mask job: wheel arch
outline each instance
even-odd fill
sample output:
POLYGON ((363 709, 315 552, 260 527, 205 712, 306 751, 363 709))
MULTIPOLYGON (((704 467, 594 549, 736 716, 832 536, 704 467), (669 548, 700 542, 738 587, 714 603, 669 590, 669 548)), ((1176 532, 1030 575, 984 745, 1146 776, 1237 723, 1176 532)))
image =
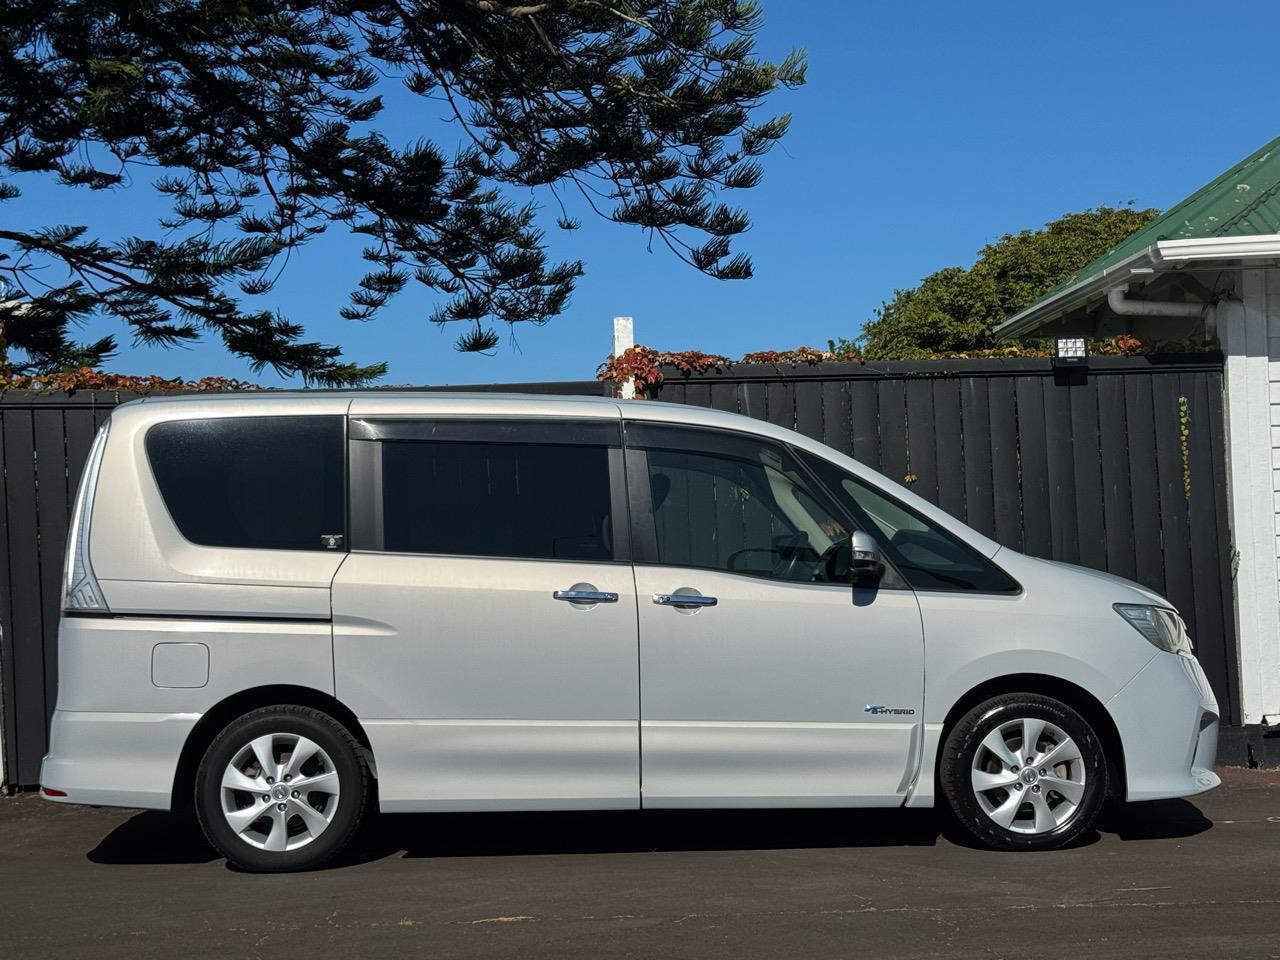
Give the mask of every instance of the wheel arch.
POLYGON ((371 772, 376 773, 370 739, 355 714, 344 704, 332 695, 314 688, 283 684, 251 688, 237 692, 216 704, 204 713, 188 735, 182 749, 176 769, 172 788, 171 809, 177 811, 189 809, 192 805, 196 774, 203 756, 217 735, 237 718, 256 709, 279 705, 292 705, 308 707, 325 712, 345 727, 367 753, 371 772))
MULTIPOLYGON (((953 704, 944 721, 939 743, 944 743, 957 722, 975 706, 995 696, 1019 693, 1037 694, 1055 698, 1079 712, 1102 740, 1108 775, 1108 796, 1123 799, 1127 791, 1123 742, 1113 719, 1101 701, 1083 687, 1059 677, 1030 673, 1020 673, 1001 676, 987 680, 968 691, 953 704)), ((941 796, 940 786, 937 782, 943 751, 939 748, 934 759, 935 795, 941 796)))

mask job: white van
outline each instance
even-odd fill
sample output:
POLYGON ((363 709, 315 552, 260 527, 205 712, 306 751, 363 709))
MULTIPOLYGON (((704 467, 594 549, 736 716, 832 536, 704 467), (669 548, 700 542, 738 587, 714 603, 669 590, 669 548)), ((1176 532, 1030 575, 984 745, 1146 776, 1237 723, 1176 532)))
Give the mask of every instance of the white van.
POLYGON ((745 807, 930 807, 944 801, 975 840, 998 849, 1059 848, 1090 830, 1106 795, 1133 801, 1193 795, 1213 787, 1219 709, 1179 616, 1161 596, 1107 574, 1026 557, 989 540, 900 486, 814 440, 750 418, 664 403, 575 398, 374 392, 146 398, 117 408, 95 442, 75 504, 60 641, 58 703, 42 773, 43 795, 60 802, 166 809, 193 806, 209 839, 230 861, 252 870, 293 870, 322 864, 343 850, 367 812, 745 807))

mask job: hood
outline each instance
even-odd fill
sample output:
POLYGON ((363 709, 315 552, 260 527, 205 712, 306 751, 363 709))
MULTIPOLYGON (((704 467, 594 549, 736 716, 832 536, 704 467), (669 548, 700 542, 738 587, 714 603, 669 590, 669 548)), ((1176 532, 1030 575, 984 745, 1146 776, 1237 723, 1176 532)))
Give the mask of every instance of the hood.
MULTIPOLYGON (((1152 604, 1170 609, 1175 609, 1174 605, 1164 597, 1144 585, 1113 574, 1074 564, 1031 557, 1002 548, 994 559, 999 562, 1002 555, 1015 554, 1023 561, 1045 565, 1096 581, 1123 588, 1138 595, 1129 602, 1152 604)), ((1125 602, 1125 598, 1118 597, 1116 602, 1125 602)))

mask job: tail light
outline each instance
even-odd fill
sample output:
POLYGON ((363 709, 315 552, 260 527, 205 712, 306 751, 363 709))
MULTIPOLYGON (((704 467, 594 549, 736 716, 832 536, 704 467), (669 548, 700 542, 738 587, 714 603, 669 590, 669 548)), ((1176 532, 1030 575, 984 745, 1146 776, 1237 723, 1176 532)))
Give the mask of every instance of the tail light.
POLYGON ((94 575, 90 558, 90 528, 97 480, 110 424, 109 419, 98 432, 92 445, 76 495, 67 547, 63 607, 64 612, 110 613, 94 575))

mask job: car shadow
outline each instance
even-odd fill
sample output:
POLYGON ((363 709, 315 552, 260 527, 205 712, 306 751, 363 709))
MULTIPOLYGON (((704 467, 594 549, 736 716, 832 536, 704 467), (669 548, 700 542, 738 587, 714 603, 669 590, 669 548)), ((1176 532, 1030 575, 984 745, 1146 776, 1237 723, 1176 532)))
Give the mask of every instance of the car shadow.
POLYGON ((936 844, 942 829, 941 818, 933 811, 800 809, 758 810, 664 810, 564 813, 451 814, 386 816, 374 820, 350 858, 354 863, 400 853, 406 857, 467 857, 655 852, 759 850, 847 847, 926 846, 936 844))
POLYGON ((211 862, 221 858, 206 841, 193 815, 144 810, 120 824, 98 843, 86 856, 91 862, 102 864, 187 864, 211 862))
POLYGON ((1184 799, 1168 799, 1106 806, 1097 827, 1104 832, 1113 834, 1122 841, 1175 839, 1193 836, 1211 829, 1214 824, 1194 804, 1184 799))
MULTIPOLYGON (((934 845, 943 831, 942 819, 935 811, 802 809, 781 810, 690 810, 555 812, 386 814, 372 817, 334 867, 370 862, 397 855, 410 858, 526 856, 530 855, 934 845)), ((150 811, 138 813, 111 831, 86 857, 99 864, 156 864, 205 863, 218 859, 191 816, 150 811)))
MULTIPOLYGON (((949 817, 937 810, 803 809, 767 810, 721 810, 587 812, 389 814, 372 817, 348 850, 331 867, 349 866, 398 856, 408 858, 495 857, 693 851, 717 851, 914 846, 932 846, 942 838, 960 846, 977 847, 957 832, 949 817)), ((86 857, 98 864, 204 864, 219 859, 190 816, 149 811, 137 814, 114 829, 86 857)), ((1196 807, 1183 799, 1108 807, 1099 823, 1099 830, 1127 841, 1182 838, 1203 832, 1213 825, 1196 807)), ((1077 846, 1095 843, 1100 834, 1091 831, 1077 846)))

